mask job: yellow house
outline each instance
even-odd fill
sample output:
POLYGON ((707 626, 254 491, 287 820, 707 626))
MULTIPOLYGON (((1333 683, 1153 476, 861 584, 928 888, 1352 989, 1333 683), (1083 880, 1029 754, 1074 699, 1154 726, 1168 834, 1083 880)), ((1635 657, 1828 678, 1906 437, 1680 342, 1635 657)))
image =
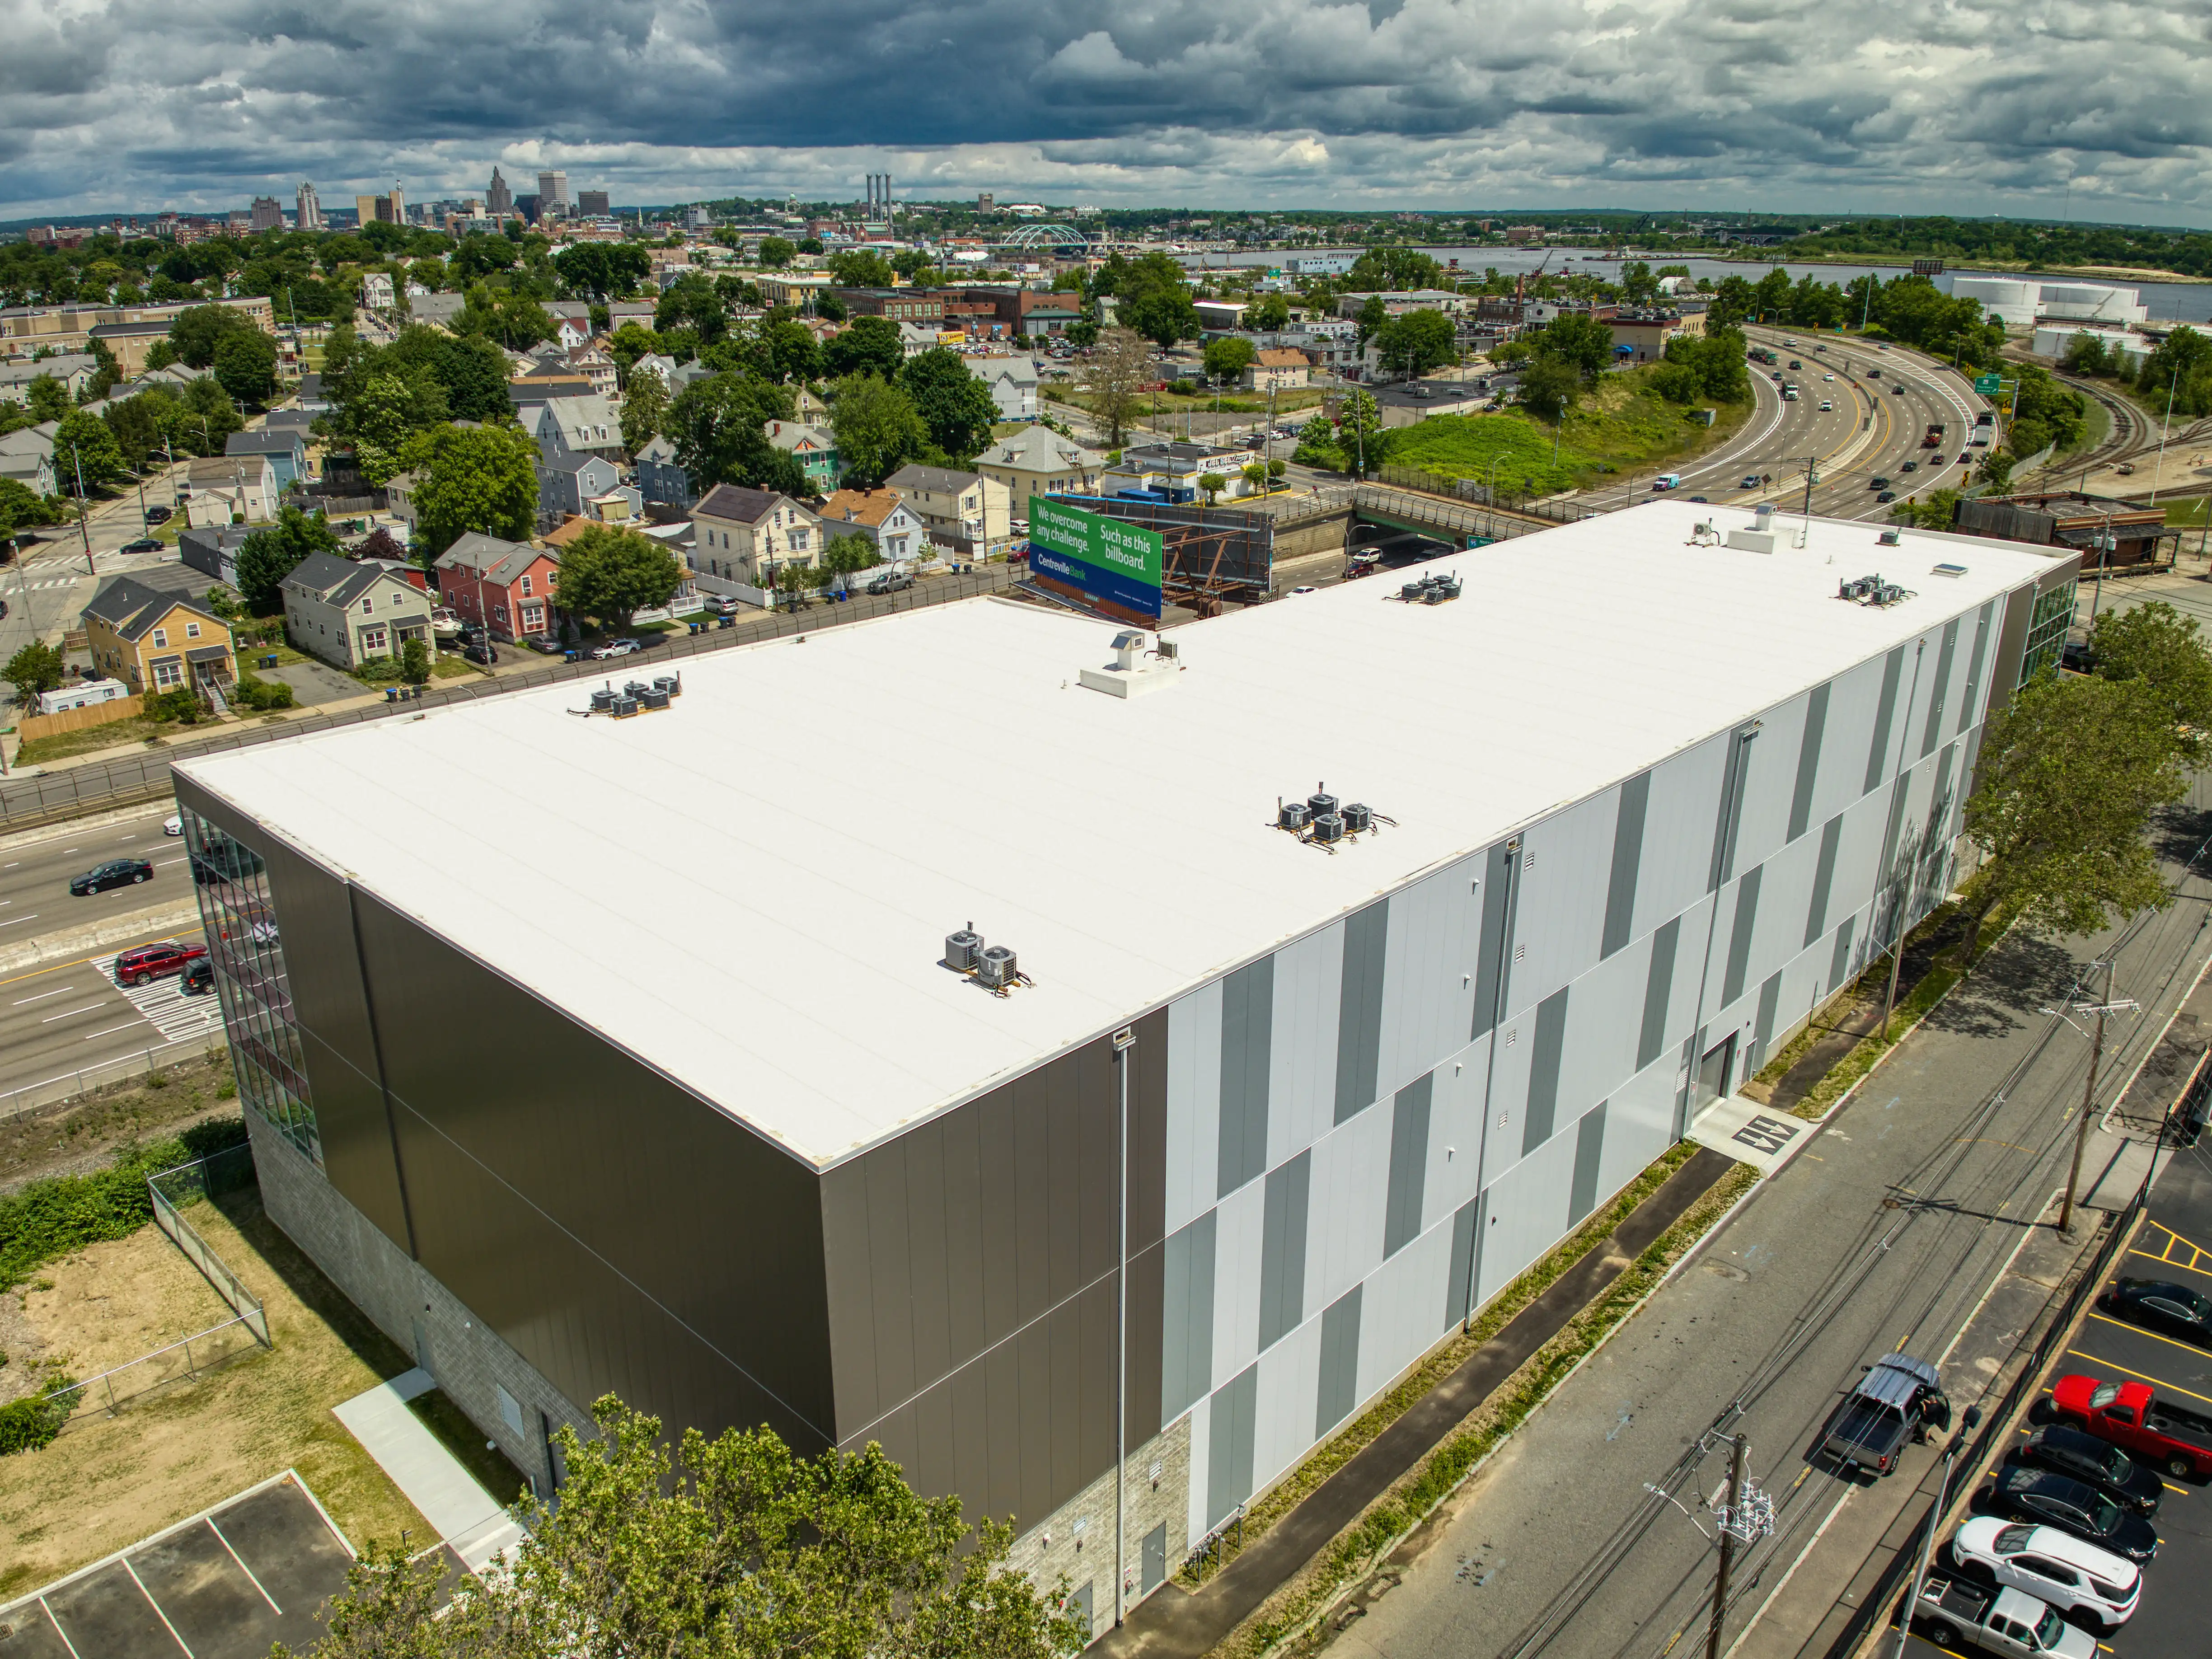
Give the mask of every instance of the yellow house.
POLYGON ((89 651, 97 671, 125 684, 131 694, 157 693, 190 685, 205 694, 210 686, 227 687, 237 678, 234 647, 228 625, 210 612, 185 599, 159 592, 128 577, 118 577, 104 586, 81 614, 89 651))

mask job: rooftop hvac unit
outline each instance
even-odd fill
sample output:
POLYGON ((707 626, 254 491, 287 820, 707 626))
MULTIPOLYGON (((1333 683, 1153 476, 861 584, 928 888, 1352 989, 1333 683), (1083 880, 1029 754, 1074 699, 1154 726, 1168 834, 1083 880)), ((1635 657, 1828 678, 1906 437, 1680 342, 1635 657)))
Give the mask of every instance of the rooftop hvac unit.
POLYGON ((973 930, 972 925, 947 935, 945 945, 945 965, 963 974, 974 969, 978 957, 984 946, 982 937, 973 930))
POLYGON ((605 714, 611 710, 615 695, 610 687, 592 690, 589 696, 592 712, 605 714))
POLYGON ((984 947, 976 958, 975 965, 975 977, 985 988, 996 991, 1004 990, 1019 978, 1015 951, 1001 945, 984 947))
POLYGON ((1427 584, 1425 579, 1403 584, 1399 598, 1409 601, 1418 601, 1423 598, 1427 584))
POLYGON ((655 688, 645 690, 638 700, 646 709, 666 709, 670 705, 670 694, 665 690, 655 688))
POLYGON ((1279 802, 1278 828, 1295 833, 1301 831, 1307 826, 1310 817, 1310 811, 1307 803, 1301 801, 1279 802))
POLYGON ((1310 819, 1317 819, 1324 815, 1335 812, 1340 805, 1337 797, 1325 793, 1316 793, 1308 799, 1307 805, 1310 819))
POLYGON ((1338 813, 1333 811, 1316 816, 1311 823, 1312 840, 1327 846, 1342 840, 1346 831, 1346 820, 1338 813))
POLYGON ((656 677, 653 684, 655 689, 665 693, 672 698, 681 695, 680 675, 663 675, 656 677))
POLYGON ((632 680, 626 683, 623 690, 623 695, 632 698, 641 699, 651 688, 643 683, 636 680, 632 680))
POLYGON ((625 695, 614 696, 610 711, 615 718, 618 719, 634 716, 640 712, 640 706, 636 698, 625 695))
POLYGON ((1352 803, 1342 806, 1341 815, 1346 831, 1355 835, 1368 830, 1371 826, 1371 811, 1365 804, 1352 803))
POLYGON ((1156 654, 1164 662, 1176 661, 1179 657, 1179 647, 1176 641, 1160 637, 1156 643, 1156 654))
POLYGON ((1901 532, 1898 528, 1893 527, 1882 530, 1878 536, 1878 544, 1886 547, 1893 547, 1900 544, 1901 532))

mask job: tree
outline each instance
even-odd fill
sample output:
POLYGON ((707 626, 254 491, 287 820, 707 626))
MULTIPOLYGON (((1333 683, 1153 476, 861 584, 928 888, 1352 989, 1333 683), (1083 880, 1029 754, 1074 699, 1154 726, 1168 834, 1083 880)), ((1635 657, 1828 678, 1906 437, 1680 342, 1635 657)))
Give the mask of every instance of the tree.
POLYGON ((1594 385, 1613 360, 1613 343, 1609 326, 1589 313, 1571 313, 1559 316, 1536 337, 1533 343, 1537 358, 1547 358, 1571 366, 1585 385, 1594 385))
POLYGON ((240 544, 236 556, 237 586, 240 600, 255 617, 280 615, 283 608, 281 584, 294 568, 313 552, 340 553, 341 544, 322 514, 311 514, 296 507, 282 507, 276 521, 247 535, 240 544))
POLYGON ((1359 348, 1363 352, 1368 343, 1376 337, 1387 324, 1390 315, 1387 305, 1379 295, 1370 295, 1356 314, 1356 337, 1359 348))
POLYGON ((1985 454, 1976 471, 1977 480, 2001 494, 2008 489, 2015 458, 2004 448, 1993 448, 1985 454))
POLYGON ((1218 384, 1225 384, 1236 380, 1257 357, 1256 349, 1249 339, 1238 336, 1225 336, 1206 343, 1202 356, 1204 368, 1208 379, 1218 384))
POLYGON ((42 374, 33 377, 25 388, 27 407, 35 423, 58 420, 71 406, 67 390, 59 380, 50 374, 42 374))
POLYGON ((442 423, 450 416, 444 390, 426 366, 416 364, 397 372, 372 374, 350 391, 330 422, 335 434, 353 444, 364 476, 372 484, 380 487, 404 469, 403 454, 414 434, 442 423))
POLYGON ((2088 641, 2096 674, 2105 679, 2143 686, 2152 694, 2187 763, 2201 766, 2212 745, 2212 656, 2200 635, 2198 623, 2163 600, 2152 600, 2128 610, 2101 612, 2092 628, 2088 641))
POLYGON ((402 644, 398 656, 401 676, 408 684, 419 685, 427 682, 431 673, 431 659, 428 647, 420 637, 406 639, 402 644))
POLYGON ((213 366, 215 376, 226 392, 240 403, 265 405, 273 398, 277 386, 276 348, 274 341, 257 329, 234 333, 218 344, 213 366))
POLYGON ((667 547, 633 528, 587 525, 562 553, 557 593, 560 608, 572 616, 591 616, 609 633, 625 633, 636 610, 665 605, 683 580, 682 569, 667 547))
POLYGON ((897 383, 913 402, 927 430, 929 441, 960 466, 968 465, 988 443, 999 412, 988 385, 970 372, 959 355, 939 346, 906 360, 897 373, 897 383))
POLYGON ((748 374, 726 373, 692 383, 672 400, 665 429, 694 489, 702 492, 720 483, 734 483, 805 494, 802 471, 794 489, 782 464, 797 471, 795 458, 768 443, 764 428, 769 421, 791 418, 792 403, 790 392, 748 374))
POLYGON ((823 371, 823 348, 811 329, 795 319, 787 317, 770 323, 759 331, 754 355, 766 377, 777 381, 808 381, 819 378, 823 371))
POLYGON ((829 269, 836 283, 843 287, 888 289, 893 286, 896 272, 883 255, 871 249, 845 249, 830 256, 829 269))
POLYGON ((864 488, 874 488, 921 453, 930 440, 929 429, 910 396, 902 387, 867 374, 850 374, 836 381, 831 388, 831 423, 840 457, 854 483, 864 488))
POLYGON ((528 539, 535 523, 538 495, 536 471, 538 453, 536 442, 515 425, 490 425, 464 428, 447 424, 411 437, 402 456, 404 465, 416 474, 414 498, 417 511, 417 530, 429 558, 443 553, 461 534, 472 530, 516 542, 528 539))
POLYGON ((1153 357, 1146 340, 1131 328, 1116 327, 1100 333, 1096 354, 1085 366, 1085 383, 1092 400, 1092 411, 1107 425, 1109 447, 1120 447, 1144 387, 1153 377, 1153 357))
POLYGON ((883 560, 875 543, 865 535, 854 532, 831 537, 824 544, 817 562, 817 569, 826 576, 848 575, 882 564, 883 560))
POLYGON ((1385 371, 1415 379, 1437 368, 1455 362, 1458 355, 1456 333, 1451 320, 1439 311, 1424 309, 1407 312, 1384 323, 1377 336, 1382 366, 1385 371))
POLYGON ((1344 281, 1351 291, 1377 289, 1403 291, 1437 287, 1443 282, 1443 273, 1434 258, 1411 247, 1393 246, 1370 247, 1358 258, 1344 281))
POLYGON ((1288 326, 1290 317, 1289 302, 1282 294, 1269 294, 1256 301, 1245 314, 1245 325, 1255 331, 1265 333, 1279 331, 1288 326))
MULTIPOLYGON (((454 336, 420 324, 403 329, 391 346, 380 353, 368 348, 359 351, 344 380, 350 382, 375 369, 423 369, 441 386, 451 418, 489 421, 507 416, 513 406, 508 394, 509 364, 505 354, 491 339, 481 335, 454 336)), ((331 390, 334 382, 326 367, 325 386, 331 390)))
POLYGON ((53 441, 54 469, 64 492, 72 495, 91 492, 122 476, 124 470, 123 454, 110 428, 99 417, 80 410, 71 410, 61 417, 53 441))
POLYGON ((1547 356, 1532 359, 1522 374, 1516 394, 1522 405, 1550 422, 1559 423, 1583 387, 1580 373, 1566 362, 1547 356))
POLYGON ((831 377, 843 377, 856 374, 872 374, 886 380, 896 374, 904 360, 903 342, 896 324, 879 317, 865 316, 855 319, 828 343, 823 354, 824 370, 831 377))
POLYGON ((563 285, 573 294, 600 301, 630 293, 651 274, 650 257, 644 248, 635 244, 594 241, 574 244, 552 257, 552 264, 563 285))
POLYGON ((1206 504, 1210 507, 1215 503, 1216 499, 1228 486, 1229 480, 1224 475, 1212 471, 1200 474, 1196 482, 1199 489, 1206 497, 1206 504))
POLYGON ((795 246, 791 240, 782 237, 771 235, 763 238, 759 246, 757 255, 759 264, 765 270, 781 269, 790 264, 797 252, 795 246))
POLYGON ((1097 343, 1101 331, 1098 325, 1090 318, 1084 318, 1066 325, 1062 331, 1062 337, 1077 349, 1088 350, 1097 343))
POLYGON ((0 673, 14 685, 18 702, 27 704, 45 692, 61 685, 66 672, 66 658, 61 648, 34 641, 17 649, 0 673))
POLYGON ((1118 277, 1116 314, 1120 323, 1166 350, 1181 340, 1198 338, 1200 331, 1192 295, 1182 268, 1168 253, 1154 251, 1127 264, 1118 277))
POLYGON ((1269 480, 1269 468, 1267 463, 1256 460, 1241 468, 1241 475, 1248 485, 1248 492, 1257 495, 1266 489, 1269 480))
POLYGON ((1366 477, 1382 463, 1385 446, 1377 403, 1370 393, 1356 387, 1344 394, 1336 419, 1337 443, 1345 458, 1345 469, 1356 477, 1366 477))
POLYGON ((2180 750, 2157 690, 2145 678, 2063 678, 2046 672, 2020 690, 2003 710, 1990 718, 1978 766, 1978 787, 1966 805, 1965 829, 1986 854, 1986 860, 1965 885, 1970 955, 1991 914, 2014 913, 2031 929, 2061 933, 2089 933, 2142 909, 2163 908, 2172 898, 2145 835, 2151 813, 2184 797, 2187 786, 2180 750))
POLYGON ((623 448, 633 459, 653 438, 665 430, 672 401, 665 384, 659 375, 648 374, 635 377, 625 394, 620 416, 623 448))
POLYGON ((52 522, 52 510, 49 498, 42 497, 16 479, 0 477, 0 538, 11 537, 18 528, 52 522))
POLYGON ((217 350, 223 340, 243 332, 261 332, 253 321, 236 307, 215 303, 191 307, 175 316, 167 337, 179 361, 194 368, 210 368, 214 364, 217 350))

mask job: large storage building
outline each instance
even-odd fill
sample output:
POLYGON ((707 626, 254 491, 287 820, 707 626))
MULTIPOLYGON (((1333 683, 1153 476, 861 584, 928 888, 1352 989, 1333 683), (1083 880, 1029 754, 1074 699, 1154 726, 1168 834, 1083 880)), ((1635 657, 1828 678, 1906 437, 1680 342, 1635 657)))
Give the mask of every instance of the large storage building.
POLYGON ((995 599, 939 607, 689 660, 672 705, 629 720, 584 716, 581 683, 178 763, 178 784, 269 1211, 539 1483, 557 1480, 547 1436, 608 1390, 679 1425, 770 1425, 805 1450, 881 1441, 920 1487, 1018 1521, 1024 1564, 1070 1577, 1100 1632, 1194 1547, 1639 1171, 1943 890, 1984 711, 2064 638, 2073 559, 1986 540, 1820 520, 1757 531, 1741 511, 1666 501, 1460 556, 1461 598, 1407 603, 1393 580, 1352 583, 1180 629, 1126 697, 1097 692, 1110 632, 1083 618, 995 599), (1374 827, 1328 845, 1279 829, 1279 802, 1315 792, 1367 805, 1374 827), (969 923, 1030 979, 1000 996, 943 963, 969 923), (1882 605, 1838 598, 1839 585, 1878 573, 1898 590, 1882 605))

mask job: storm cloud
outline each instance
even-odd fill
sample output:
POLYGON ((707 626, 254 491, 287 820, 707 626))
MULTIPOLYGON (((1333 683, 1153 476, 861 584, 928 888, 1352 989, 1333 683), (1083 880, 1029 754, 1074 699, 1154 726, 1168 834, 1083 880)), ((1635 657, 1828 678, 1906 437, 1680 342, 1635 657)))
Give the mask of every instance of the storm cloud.
POLYGON ((811 0, 803 5, 741 0, 362 0, 340 9, 286 0, 0 0, 10 49, 0 59, 0 214, 225 208, 312 178, 329 201, 399 179, 412 198, 480 193, 495 162, 524 191, 541 165, 631 203, 733 195, 852 198, 865 173, 890 172, 900 196, 1038 195, 1058 202, 1431 207, 1544 205, 2038 214, 2198 224, 2212 220, 2212 27, 2203 8, 2055 0, 1994 9, 1948 3, 1502 0, 1255 0, 1234 8, 1130 0, 811 0))

